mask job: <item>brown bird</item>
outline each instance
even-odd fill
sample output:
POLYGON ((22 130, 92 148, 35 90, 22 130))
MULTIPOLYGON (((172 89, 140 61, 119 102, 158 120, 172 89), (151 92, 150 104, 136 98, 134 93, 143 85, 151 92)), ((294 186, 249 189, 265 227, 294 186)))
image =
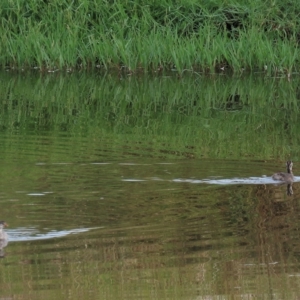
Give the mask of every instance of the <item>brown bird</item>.
POLYGON ((294 180, 293 171, 292 173, 293 162, 291 161, 287 161, 286 163, 287 173, 281 172, 273 174, 272 177, 274 180, 281 181, 287 183, 292 183, 294 180))

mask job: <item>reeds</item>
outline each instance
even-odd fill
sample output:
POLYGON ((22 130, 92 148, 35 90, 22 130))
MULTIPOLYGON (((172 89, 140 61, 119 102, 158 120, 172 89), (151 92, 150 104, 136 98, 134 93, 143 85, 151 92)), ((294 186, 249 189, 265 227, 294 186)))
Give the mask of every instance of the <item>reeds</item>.
POLYGON ((0 2, 1 27, 0 32, 1 44, 0 66, 14 68, 27 68, 36 67, 43 71, 66 70, 77 68, 114 68, 131 73, 143 71, 155 71, 165 69, 173 69, 180 72, 187 70, 203 72, 212 72, 227 69, 237 72, 252 70, 287 73, 298 71, 296 67, 299 60, 298 42, 300 29, 298 18, 300 11, 300 4, 291 3, 287 0, 280 4, 273 3, 272 5, 258 1, 230 1, 225 4, 221 1, 199 3, 199 1, 187 0, 176 3, 172 1, 132 1, 115 1, 111 3, 107 1, 52 1, 48 3, 35 0, 27 0, 25 6, 22 0, 11 1, 5 0, 0 2))

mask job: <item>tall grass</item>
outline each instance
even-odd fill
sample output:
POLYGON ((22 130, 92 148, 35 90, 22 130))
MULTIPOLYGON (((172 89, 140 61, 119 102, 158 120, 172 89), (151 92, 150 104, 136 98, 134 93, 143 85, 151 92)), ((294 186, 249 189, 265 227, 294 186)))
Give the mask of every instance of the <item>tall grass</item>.
POLYGON ((0 66, 17 68, 37 67, 43 70, 102 67, 106 69, 115 68, 131 72, 164 69, 211 71, 225 67, 238 72, 242 69, 252 70, 257 69, 262 70, 267 65, 270 70, 295 70, 299 59, 298 45, 300 26, 298 19, 300 11, 300 4, 287 0, 269 5, 269 3, 256 0, 250 1, 205 1, 187 0, 178 2, 154 0, 150 3, 146 1, 96 1, 84 0, 80 1, 56 0, 52 1, 24 0, 9 1, 3 0, 0 4, 0 14, 1 20, 0 37, 2 42, 0 46, 0 66))

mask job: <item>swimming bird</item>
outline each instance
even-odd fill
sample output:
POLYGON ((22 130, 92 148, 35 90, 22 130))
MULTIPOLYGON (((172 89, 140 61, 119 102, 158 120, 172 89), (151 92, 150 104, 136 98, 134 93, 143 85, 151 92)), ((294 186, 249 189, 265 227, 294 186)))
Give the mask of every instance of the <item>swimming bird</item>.
POLYGON ((8 242, 8 237, 7 233, 3 230, 3 228, 8 226, 6 222, 4 221, 0 221, 0 258, 4 257, 5 255, 3 248, 7 246, 8 242))
POLYGON ((281 172, 273 174, 272 177, 273 180, 281 181, 287 183, 292 183, 294 180, 293 171, 292 173, 293 162, 291 161, 287 161, 286 163, 287 173, 281 172))
POLYGON ((3 228, 8 226, 6 222, 4 221, 0 221, 0 241, 3 240, 8 240, 8 238, 7 234, 3 229, 3 228))

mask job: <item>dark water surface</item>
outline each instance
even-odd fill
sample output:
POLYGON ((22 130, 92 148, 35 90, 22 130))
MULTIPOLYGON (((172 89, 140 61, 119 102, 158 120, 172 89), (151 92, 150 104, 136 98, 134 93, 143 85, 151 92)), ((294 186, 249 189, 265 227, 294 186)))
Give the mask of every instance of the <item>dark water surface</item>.
MULTIPOLYGON (((291 157, 294 161, 295 175, 299 174, 298 137, 292 138, 298 127, 297 94, 293 94, 294 83, 276 83, 276 90, 262 80, 247 88, 247 98, 233 102, 234 109, 223 107, 228 101, 228 93, 246 89, 248 80, 243 81, 233 90, 231 81, 209 81, 202 92, 209 98, 198 107, 198 113, 186 102, 179 103, 176 95, 181 94, 195 79, 188 78, 179 83, 170 82, 173 93, 157 78, 134 85, 110 78, 86 79, 47 78, 31 77, 25 78, 3 75, 0 133, 0 218, 8 223, 9 243, 1 243, 0 278, 0 298, 11 299, 297 299, 300 286, 300 185, 298 176, 292 187, 293 195, 287 195, 287 185, 274 185, 270 178, 271 174, 285 169, 284 160, 291 157), (277 102, 254 104, 259 94, 255 94, 254 88, 269 91, 265 98, 269 99, 278 93, 294 95, 290 102, 282 102, 280 111, 277 102), (228 88, 227 98, 211 103, 215 90, 223 91, 228 88), (280 116, 293 116, 284 126, 275 125, 280 116), (151 90, 158 94, 143 104, 135 100, 151 95, 151 90), (94 97, 100 84, 106 92, 105 96, 94 97), (78 84, 86 94, 73 92, 78 84), (121 109, 121 100, 130 104, 121 109), (266 115, 274 109, 277 115, 266 115), (177 99, 173 104, 167 103, 170 99, 177 99), (165 99, 164 105, 156 99, 165 99), (105 81, 110 88, 105 90, 105 81)), ((199 82, 194 88, 195 99, 200 99, 199 82)))

